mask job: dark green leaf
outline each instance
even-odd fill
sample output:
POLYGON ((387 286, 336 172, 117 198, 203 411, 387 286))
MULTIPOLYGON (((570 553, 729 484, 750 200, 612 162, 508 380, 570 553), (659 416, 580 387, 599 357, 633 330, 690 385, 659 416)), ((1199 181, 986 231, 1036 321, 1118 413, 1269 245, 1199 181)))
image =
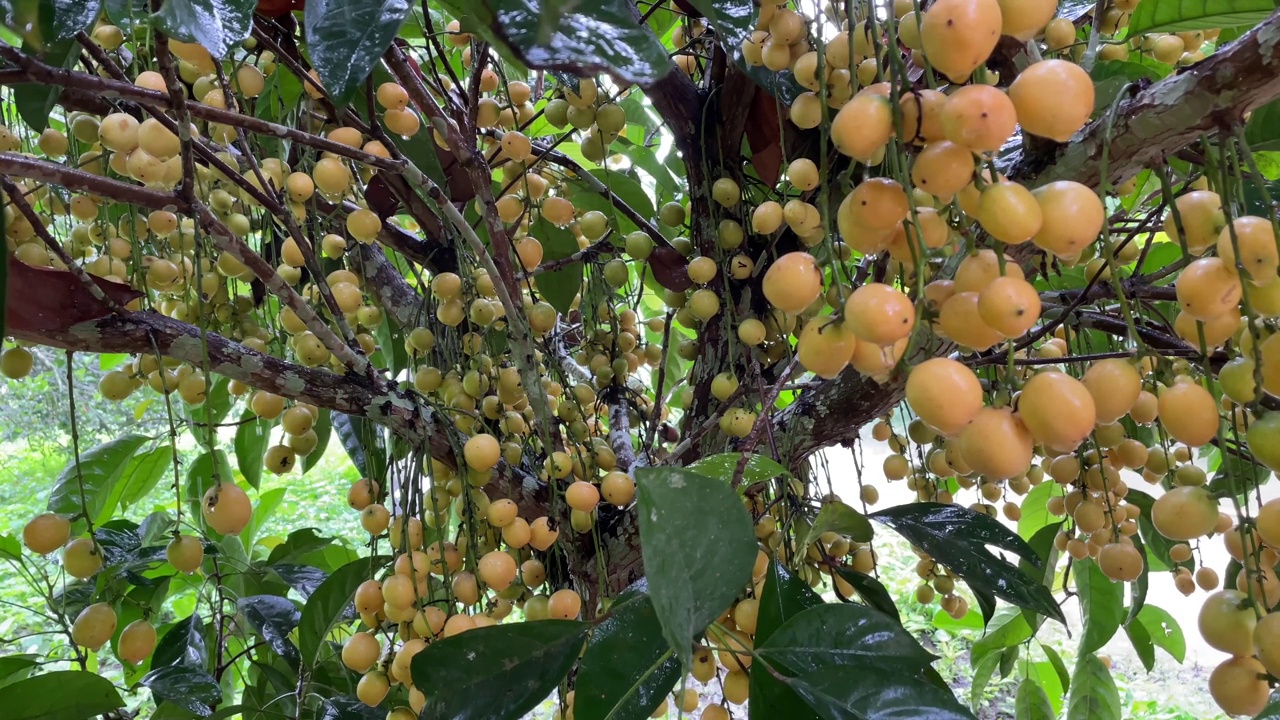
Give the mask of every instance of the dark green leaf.
POLYGON ((1125 616, 1122 585, 1109 579, 1091 559, 1077 561, 1073 566, 1073 574, 1085 618, 1084 632, 1080 642, 1079 653, 1092 653, 1104 646, 1119 628, 1125 616))
POLYGON ((148 23, 150 15, 150 0, 105 0, 104 9, 108 19, 114 24, 127 32, 136 26, 144 26, 148 23))
POLYGON ((170 702, 200 717, 206 717, 212 714, 211 706, 216 705, 222 698, 221 688, 213 676, 202 670, 180 665, 159 668, 151 671, 141 679, 139 684, 150 689, 155 699, 170 702))
POLYGON ((78 470, 73 460, 61 473, 54 483, 48 502, 48 511, 55 513, 70 516, 82 513, 82 494, 84 499, 83 514, 89 518, 97 519, 105 508, 121 476, 134 454, 149 439, 142 435, 128 434, 119 438, 95 447, 80 455, 80 464, 78 470))
POLYGON ((795 692, 806 700, 826 720, 889 720, 893 718, 928 718, 932 720, 971 720, 975 717, 960 704, 949 690, 937 687, 921 679, 880 667, 859 668, 856 676, 841 673, 813 672, 791 680, 790 685, 795 692))
POLYGON ((259 418, 251 410, 246 410, 236 431, 233 444, 238 468, 248 484, 255 489, 259 487, 262 475, 264 456, 270 440, 270 433, 275 421, 259 418))
POLYGON ((1044 689, 1035 680, 1027 678, 1020 684, 1015 697, 1015 720, 1054 720, 1057 716, 1044 689))
POLYGON ((304 23, 311 59, 320 77, 321 82, 337 105, 343 106, 350 102, 356 91, 391 43, 409 11, 409 2, 401 0, 310 0, 305 7, 304 23))
POLYGON ((102 0, 42 0, 42 25, 47 21, 49 33, 46 40, 54 43, 73 38, 77 32, 88 29, 96 19, 102 7, 102 0))
POLYGON ((207 647, 204 635, 205 626, 199 612, 194 612, 189 616, 176 622, 158 642, 152 658, 152 667, 156 668, 173 665, 184 665, 196 668, 204 668, 208 661, 207 647))
POLYGON ((1257 716, 1253 720, 1280 720, 1280 700, 1269 703, 1257 716))
POLYGON ((727 52, 731 54, 737 52, 743 41, 754 32, 758 12, 752 0, 688 0, 690 4, 703 14, 720 36, 727 52))
POLYGON ((149 451, 133 456, 123 472, 118 485, 121 489, 120 502, 126 507, 135 505, 148 495, 166 474, 173 471, 173 447, 168 444, 162 444, 149 451))
POLYGON ((756 644, 761 644, 767 641, 774 632, 791 618, 807 609, 823 604, 823 600, 803 581, 790 573, 775 559, 770 562, 764 585, 758 603, 757 624, 754 639, 756 644))
POLYGON ((327 448, 332 429, 331 420, 331 411, 327 409, 322 409, 313 429, 317 436, 317 442, 313 451, 302 458, 302 472, 305 476, 323 457, 327 448))
POLYGON ((348 455, 364 478, 372 479, 381 483, 386 469, 386 454, 381 442, 381 429, 366 418, 335 412, 331 415, 332 426, 348 455))
MULTIPOLYGON (((707 456, 688 466, 689 469, 727 482, 731 480, 743 453, 732 452, 707 456)), ((790 477, 790 473, 780 464, 768 457, 761 455, 751 455, 743 471, 742 478, 744 486, 768 481, 778 477, 790 477)))
POLYGON ((974 669, 971 682, 969 706, 976 712, 980 705, 985 691, 996 670, 1001 664, 1002 653, 992 653, 984 657, 974 669))
POLYGON ((547 697, 564 678, 578 657, 591 624, 563 619, 538 621, 477 628, 466 633, 434 642, 414 657, 411 664, 411 673, 415 686, 433 689, 420 715, 421 720, 513 720, 522 716, 547 697))
POLYGON ((848 536, 852 541, 864 543, 870 542, 873 536, 873 529, 866 516, 849 506, 838 501, 824 503, 813 522, 800 547, 806 547, 816 542, 823 533, 830 532, 848 536))
POLYGON ((267 564, 271 565, 301 562, 304 556, 327 547, 333 543, 334 539, 319 535, 315 528, 301 528, 290 533, 284 541, 272 549, 268 557, 267 564))
POLYGON ((1172 615, 1163 609, 1152 605, 1145 605, 1135 619, 1148 631, 1152 644, 1163 649, 1174 659, 1181 664, 1185 660, 1186 642, 1180 625, 1172 615))
POLYGON ((1280 99, 1263 105, 1252 112, 1245 127, 1245 139, 1251 151, 1255 152, 1280 150, 1280 99))
POLYGON ((666 75, 673 68, 664 48, 648 28, 640 25, 625 0, 599 0, 589 4, 567 3, 558 4, 538 3, 531 0, 484 0, 480 2, 463 0, 460 4, 484 22, 485 15, 494 19, 489 23, 492 31, 532 69, 560 70, 582 76, 607 72, 624 81, 646 85, 666 75))
POLYGON ((1121 720, 1121 706, 1119 694, 1110 672, 1095 654, 1082 652, 1078 656, 1067 705, 1067 720, 1121 720))
POLYGON ((0 683, 9 684, 25 678, 28 673, 40 664, 37 656, 29 654, 18 654, 0 657, 0 683))
MULTIPOLYGON (((231 408, 233 401, 229 391, 230 379, 221 375, 215 375, 207 392, 205 402, 198 406, 190 409, 190 415, 193 426, 192 432, 197 441, 203 444, 210 442, 210 437, 207 426, 220 424, 224 421, 231 408)), ((216 432, 212 435, 216 438, 216 432)))
POLYGON ((847 666, 877 666, 915 673, 934 660, 903 628, 881 613, 853 604, 823 604, 804 611, 794 616, 773 633, 767 641, 756 646, 758 656, 772 664, 780 664, 800 674, 847 666))
POLYGON ((1033 549, 1016 534, 994 519, 959 506, 934 503, 914 503, 881 510, 870 517, 891 527, 913 544, 956 573, 972 587, 991 593, 1014 604, 1064 622, 1062 611, 1049 590, 1037 579, 1029 576, 992 552, 987 546, 991 545, 1012 552, 1038 568, 1040 562, 1033 549))
POLYGON ((663 467, 636 469, 639 527, 643 560, 652 600, 667 640, 685 667, 689 666, 693 638, 725 610, 750 580, 757 550, 751 519, 735 492, 725 483, 685 469, 663 467), (698 553, 687 552, 690 547, 702 548, 698 553))
POLYGON ((575 686, 574 716, 583 720, 644 720, 658 707, 682 676, 680 663, 667 644, 650 598, 645 594, 615 606, 595 627, 580 665, 575 686))
POLYGON ((1048 661, 1057 677, 1059 684, 1064 692, 1070 688, 1071 682, 1070 673, 1065 663, 1058 652, 1050 646, 1043 643, 1038 643, 1041 649, 1047 657, 1048 661))
POLYGON ((287 564, 272 565, 271 570, 277 574, 282 580, 301 595, 304 600, 308 599, 329 576, 326 572, 318 568, 303 565, 287 564))
POLYGON ((987 633, 973 644, 970 655, 971 665, 976 668, 989 656, 997 654, 1007 648, 1021 643, 1032 637, 1032 630, 1024 614, 1012 607, 1007 606, 999 609, 987 627, 987 633))
POLYGON ((1128 26, 1128 33, 1130 37, 1153 32, 1176 32, 1222 28, 1249 25, 1265 20, 1276 8, 1274 0, 1142 0, 1134 11, 1128 26))
POLYGON ((182 41, 199 43, 217 59, 225 58, 233 46, 249 36, 256 0, 165 0, 164 4, 153 17, 157 28, 182 41))
POLYGON ((56 671, 43 674, 0 688, 0 707, 4 708, 5 720, 85 720, 124 707, 124 703, 111 681, 95 673, 80 671, 56 671))
POLYGON ((900 614, 891 594, 879 580, 872 576, 849 568, 839 567, 834 570, 847 582, 853 587, 857 594, 868 606, 885 614, 900 624, 900 614))
MULTIPOLYGON (((541 273, 537 277, 538 292, 544 300, 562 313, 568 312, 582 285, 583 275, 583 266, 581 262, 574 262, 556 270, 541 273)), ((571 256, 579 250, 577 242, 572 233, 565 229, 559 228, 539 216, 532 223, 529 234, 540 240, 544 250, 544 264, 571 256)))
POLYGON ((1135 652, 1148 673, 1153 670, 1155 662, 1154 646, 1150 634, 1143 624, 1136 622, 1125 625, 1126 633, 1135 652))
POLYGON ((354 615, 354 610, 351 606, 352 599, 358 586, 388 562, 389 558, 382 556, 357 559, 335 571, 312 594, 302 610, 298 630, 298 643, 304 665, 313 668, 318 661, 320 652, 331 629, 339 622, 354 615))
POLYGON ((268 644, 274 651, 293 667, 297 668, 300 657, 298 649, 288 637, 300 620, 300 613, 294 603, 285 598, 269 595, 258 595, 238 599, 237 607, 245 617, 249 624, 268 644))
POLYGON ((1257 487, 1268 482, 1272 473, 1246 453, 1243 458, 1236 450, 1220 453, 1220 463, 1207 487, 1219 496, 1241 495, 1253 493, 1257 487))

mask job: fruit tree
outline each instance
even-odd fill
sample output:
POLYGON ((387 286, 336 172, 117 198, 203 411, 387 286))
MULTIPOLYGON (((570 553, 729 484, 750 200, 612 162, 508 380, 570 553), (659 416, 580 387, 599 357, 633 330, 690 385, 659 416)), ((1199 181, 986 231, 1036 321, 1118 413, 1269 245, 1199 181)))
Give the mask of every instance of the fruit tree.
POLYGON ((1272 0, 541 0, 4 0, 0 50, 0 181, 6 254, 0 265, 0 372, 20 383, 42 349, 116 357, 96 389, 70 384, 72 452, 60 477, 25 480, 49 507, 0 545, 5 567, 44 598, 31 612, 58 641, 45 657, 16 655, 0 668, 0 716, 24 718, 518 718, 553 696, 558 718, 973 718, 902 623, 878 564, 877 543, 901 536, 915 549, 916 601, 986 627, 972 684, 1017 674, 1017 718, 1121 718, 1119 692, 1098 650, 1123 628, 1147 667, 1179 627, 1147 598, 1155 572, 1203 602, 1197 630, 1222 656, 1207 685, 1229 715, 1263 714, 1280 670, 1280 506, 1259 488, 1280 466, 1280 262, 1275 199, 1280 183, 1280 17, 1272 0), (259 533, 284 491, 258 492, 265 471, 301 486, 329 443, 340 443, 362 478, 345 492, 364 545, 344 548, 296 517, 286 538, 259 533), (93 391, 112 401, 146 393, 169 432, 80 444, 73 399, 93 391), (887 442, 887 460, 834 488, 823 450, 862 445, 887 442), (1072 668, 1040 638, 1070 614, 1084 623, 1072 668), (885 483, 902 483, 916 501, 883 508, 885 483), (1214 568, 1201 551, 1224 542, 1232 563, 1214 568))

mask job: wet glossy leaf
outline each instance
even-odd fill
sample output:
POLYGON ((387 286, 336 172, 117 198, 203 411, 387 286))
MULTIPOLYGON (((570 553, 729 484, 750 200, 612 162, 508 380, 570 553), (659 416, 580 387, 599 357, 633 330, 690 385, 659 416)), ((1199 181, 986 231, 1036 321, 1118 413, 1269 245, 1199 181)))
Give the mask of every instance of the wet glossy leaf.
POLYGON ((88 29, 97 17, 102 7, 102 0, 42 0, 41 24, 46 26, 48 30, 47 40, 57 42, 71 38, 79 31, 88 29))
POLYGON ((491 29, 531 69, 561 70, 577 75, 591 75, 607 71, 625 81, 646 85, 666 75, 673 67, 662 45, 647 27, 641 26, 625 0, 598 0, 592 3, 554 5, 527 0, 483 0, 483 2, 458 2, 482 22, 489 16, 491 29))
POLYGON ((1254 720, 1280 720, 1280 700, 1269 703, 1262 712, 1255 716, 1254 720))
POLYGON ((331 629, 345 618, 354 617, 352 599, 359 584, 372 577, 376 571, 390 561, 385 555, 355 560, 332 573, 311 595, 301 613, 298 630, 298 645, 304 665, 313 668, 319 659, 321 650, 331 629))
POLYGON ((922 679, 881 667, 859 668, 856 675, 849 673, 813 672, 791 680, 790 687, 802 697, 826 720, 872 720, 898 718, 929 718, 933 720, 971 720, 975 717, 958 702, 950 691, 930 684, 922 679))
MULTIPOLYGON (((775 631, 793 617, 810 608, 823 604, 823 600, 805 583, 774 560, 770 564, 759 600, 755 641, 757 645, 766 642, 775 631)), ((755 717, 786 717, 798 720, 816 717, 810 707, 787 685, 777 680, 762 663, 752 665, 750 672, 750 714, 755 717)))
POLYGON ((913 544, 952 570, 974 588, 985 591, 1014 604, 1064 622, 1062 611, 1050 592, 1043 584, 992 552, 987 546, 992 545, 1011 552, 1038 568, 1040 562, 1034 551, 1023 539, 993 518, 959 506, 934 503, 915 503, 891 508, 874 513, 870 517, 891 527, 913 544))
POLYGON ((659 706, 681 677, 681 666, 665 639, 651 600, 647 595, 641 595, 613 607, 607 616, 598 622, 592 633, 580 665, 575 686, 574 717, 584 720, 644 720, 659 706))
POLYGON ((54 671, 35 676, 0 688, 0 705, 4 710, 5 720, 87 720, 123 707, 125 704, 111 681, 95 673, 82 671, 54 671))
POLYGON ((977 668, 989 655, 998 654, 1006 648, 1014 646, 1031 638, 1033 633, 1025 615, 1013 607, 1005 606, 998 610, 987 628, 987 633, 977 640, 972 647, 970 655, 971 666, 977 668))
POLYGON ((242 475, 251 487, 258 489, 262 474, 264 457, 270 438, 270 431, 275 421, 259 418, 250 410, 246 410, 236 431, 233 442, 238 467, 242 475))
POLYGON ((209 716, 212 712, 211 706, 219 703, 222 697, 221 688, 213 676, 202 670, 191 667, 178 665, 159 668, 151 671, 141 679, 140 685, 149 688, 156 700, 170 702, 198 716, 209 716))
MULTIPOLYGON (((691 464, 687 468, 705 475, 727 481, 731 480, 743 453, 732 452, 706 456, 691 464)), ((742 476, 743 486, 769 481, 777 477, 790 477, 790 473, 780 464, 766 456, 752 454, 744 468, 742 476)))
POLYGON ((1079 653, 1067 705, 1067 720, 1121 720, 1121 706, 1119 694, 1110 672, 1098 657, 1091 653, 1079 653))
POLYGON ((816 542, 823 533, 832 532, 847 536, 855 542, 870 542, 874 531, 866 516, 844 503, 836 501, 824 503, 800 546, 805 547, 816 542))
POLYGON ((732 488, 723 482, 685 469, 663 467, 636 469, 639 526, 643 559, 652 599, 666 639, 686 667, 690 663, 692 639, 727 608, 750 580, 757 550, 750 517, 732 488), (688 553, 690 547, 702 548, 698 553, 688 553))
POLYGON ((754 31, 758 12, 752 0, 687 0, 687 2, 703 14, 722 38, 727 51, 731 53, 736 52, 746 38, 754 31))
POLYGON ((83 514, 96 519, 106 506, 118 481, 135 453, 149 439, 145 436, 134 434, 127 435, 82 452, 78 470, 74 460, 63 470, 55 481, 49 497, 48 508, 50 512, 71 516, 83 514))
POLYGON ((274 651, 293 667, 297 668, 300 657, 298 649, 288 637, 300 620, 300 613, 294 603, 285 598, 271 595, 258 595, 238 599, 236 605, 255 632, 263 638, 274 651))
POLYGON ((214 58, 224 58, 234 46, 249 36, 256 0, 166 0, 153 18, 156 27, 181 41, 198 43, 207 49, 214 58))
MULTIPOLYGON (((13 101, 17 111, 22 120, 34 133, 41 133, 47 128, 54 107, 60 96, 60 88, 45 84, 22 83, 14 86, 13 101)), ((24 45, 23 52, 35 55, 40 55, 45 62, 56 67, 69 68, 73 66, 78 57, 79 44, 69 36, 75 34, 73 29, 64 39, 50 45, 40 53, 36 53, 34 48, 24 45)), ((58 5, 70 5, 79 4, 72 0, 61 0, 58 5)))
POLYGON ((1028 678, 1021 681, 1015 697, 1015 720, 1054 720, 1056 715, 1045 691, 1035 680, 1028 678))
POLYGON ((559 684, 577 659, 591 624, 565 620, 544 620, 479 628, 431 644, 412 659, 411 672, 415 686, 433 689, 420 716, 421 720, 502 720, 519 718, 538 704, 559 684))
POLYGON ((909 633, 882 613, 855 604, 822 604, 799 613, 785 623, 764 642, 756 646, 758 655, 772 664, 776 662, 801 674, 842 666, 863 666, 872 665, 914 672, 930 664, 934 657, 923 649, 909 633))
POLYGON ((363 477, 381 481, 386 467, 386 459, 385 450, 381 443, 381 429, 366 418, 335 412, 331 414, 332 426, 348 455, 363 477))
POLYGON ((1266 19, 1276 9, 1273 0, 1142 0, 1134 11, 1128 26, 1130 36, 1154 32, 1176 32, 1251 25, 1266 19))
POLYGON ((310 56, 324 86, 335 103, 341 106, 349 103, 360 85, 389 46, 409 11, 410 4, 404 0, 310 0, 305 7, 304 23, 310 56))
POLYGON ((1108 642, 1119 628, 1125 616, 1122 585, 1111 581, 1092 560, 1086 559, 1073 564, 1073 573, 1085 620, 1084 632, 1080 642, 1080 653, 1095 652, 1108 642))
POLYGON ((172 665, 185 665, 197 668, 204 668, 208 661, 207 647, 204 635, 205 626, 199 612, 193 612, 191 615, 176 622, 158 641, 152 657, 152 667, 157 668, 172 665))
MULTIPOLYGON (((889 591, 879 580, 872 576, 849 568, 839 567, 834 570, 847 582, 851 585, 856 592, 858 597, 870 607, 888 616, 896 622, 901 623, 899 611, 889 591)), ((845 601, 853 598, 840 598, 845 601)))
POLYGON ((301 595, 304 600, 308 599, 328 577, 328 573, 318 568, 302 565, 286 563, 272 566, 271 570, 283 581, 301 595))

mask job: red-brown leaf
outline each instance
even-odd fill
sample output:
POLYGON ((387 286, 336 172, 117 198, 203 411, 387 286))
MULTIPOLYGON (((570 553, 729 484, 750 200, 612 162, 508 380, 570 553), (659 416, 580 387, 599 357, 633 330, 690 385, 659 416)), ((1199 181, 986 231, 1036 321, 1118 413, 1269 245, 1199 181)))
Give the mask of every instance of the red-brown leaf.
MULTIPOLYGON (((105 317, 112 311, 94 297, 75 275, 68 271, 28 265, 8 255, 8 281, 5 307, 7 332, 39 334, 64 332, 76 324, 105 317)), ((126 285, 94 277, 95 282, 107 296, 122 306, 141 296, 140 292, 126 285)))

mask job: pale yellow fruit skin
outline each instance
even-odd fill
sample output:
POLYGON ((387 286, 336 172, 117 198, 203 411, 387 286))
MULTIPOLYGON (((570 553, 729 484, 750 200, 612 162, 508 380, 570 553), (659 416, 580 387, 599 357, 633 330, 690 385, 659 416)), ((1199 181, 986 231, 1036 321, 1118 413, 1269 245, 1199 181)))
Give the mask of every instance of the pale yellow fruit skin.
POLYGON ((1009 96, 1017 110, 1018 120, 1024 131, 1059 142, 1066 142, 1087 123, 1094 107, 1095 93, 1093 81, 1084 69, 1070 61, 1051 59, 1029 65, 1014 81, 1009 88, 1009 96))
POLYGON ((95 651, 109 641, 114 634, 117 624, 117 617, 115 611, 107 603, 95 603, 85 608, 77 617, 72 628, 72 639, 78 645, 95 651))
POLYGON ((965 82, 972 72, 985 62, 995 48, 1002 30, 1002 13, 997 0, 940 0, 930 6, 924 15, 921 28, 921 39, 925 55, 935 68, 954 82, 965 82))

